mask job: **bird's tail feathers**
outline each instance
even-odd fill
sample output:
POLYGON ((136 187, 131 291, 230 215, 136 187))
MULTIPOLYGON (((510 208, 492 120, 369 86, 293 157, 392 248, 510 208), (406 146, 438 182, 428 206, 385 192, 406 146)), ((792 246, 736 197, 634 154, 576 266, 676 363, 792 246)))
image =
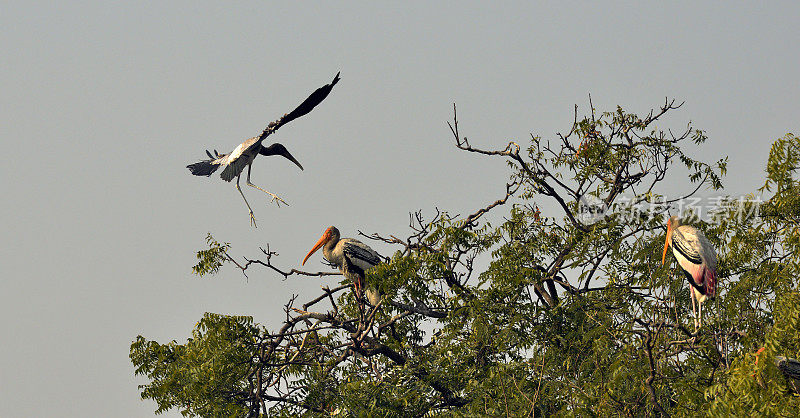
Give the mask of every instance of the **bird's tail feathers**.
POLYGON ((704 273, 704 285, 706 292, 705 292, 708 297, 712 299, 715 297, 716 289, 716 273, 713 269, 707 268, 704 273))
POLYGON ((219 164, 214 164, 215 160, 203 160, 186 166, 193 175, 200 176, 209 176, 215 172, 219 168, 219 164))

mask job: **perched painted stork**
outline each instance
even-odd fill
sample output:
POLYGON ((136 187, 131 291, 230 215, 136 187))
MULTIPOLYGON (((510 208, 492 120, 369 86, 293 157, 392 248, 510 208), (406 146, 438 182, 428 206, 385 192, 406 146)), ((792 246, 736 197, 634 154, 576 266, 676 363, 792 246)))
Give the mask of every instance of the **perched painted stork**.
POLYGON ((664 265, 668 247, 672 247, 673 253, 690 284, 692 307, 695 318, 695 331, 701 326, 702 304, 706 299, 715 297, 716 283, 716 265, 717 261, 715 249, 705 236, 702 231, 688 225, 682 225, 677 216, 671 216, 667 223, 667 234, 662 259, 664 265), (695 300, 698 304, 695 309, 695 300))
POLYGON ((279 204, 286 202, 275 194, 268 191, 251 183, 250 179, 251 167, 254 159, 259 155, 278 155, 283 156, 293 162, 302 170, 302 166, 289 152, 283 145, 276 143, 266 147, 262 145, 264 139, 285 124, 308 113, 328 96, 334 85, 340 80, 338 72, 331 83, 317 89, 293 110, 276 121, 270 123, 260 136, 250 138, 239 145, 231 152, 227 154, 219 154, 215 149, 215 156, 207 150, 208 160, 203 160, 186 166, 194 176, 209 176, 221 167, 225 167, 221 174, 222 179, 229 182, 235 177, 237 180, 236 187, 244 200, 250 212, 251 224, 255 226, 255 219, 253 211, 246 199, 239 185, 240 177, 245 167, 247 167, 247 175, 246 184, 272 196, 272 200, 279 204))
MULTIPOLYGON (((343 275, 354 283, 355 291, 358 299, 364 286, 366 271, 382 262, 382 257, 370 247, 355 239, 349 238, 340 239, 340 232, 336 227, 330 226, 305 257, 302 262, 303 266, 308 258, 321 247, 323 248, 323 255, 326 260, 339 268, 343 275)), ((367 298, 373 306, 379 302, 380 298, 377 288, 370 286, 366 292, 367 298)))

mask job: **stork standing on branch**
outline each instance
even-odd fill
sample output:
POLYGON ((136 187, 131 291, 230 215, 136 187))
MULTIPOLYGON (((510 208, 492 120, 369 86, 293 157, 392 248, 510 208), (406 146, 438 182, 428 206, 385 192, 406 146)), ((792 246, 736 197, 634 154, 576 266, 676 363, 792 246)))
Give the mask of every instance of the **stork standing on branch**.
MULTIPOLYGON (((381 263, 383 258, 374 250, 360 241, 350 238, 340 239, 340 232, 336 227, 330 226, 302 261, 303 266, 309 257, 322 246, 324 259, 339 268, 343 275, 354 283, 354 288, 357 299, 360 299, 365 280, 365 271, 381 263)), ((367 300, 375 307, 380 300, 380 295, 376 286, 370 286, 366 291, 367 300)))
POLYGON ((225 167, 220 177, 229 183, 235 176, 237 180, 236 187, 248 207, 252 226, 256 226, 254 214, 239 185, 240 178, 243 170, 247 166, 247 175, 246 184, 272 196, 272 200, 278 204, 282 203, 287 204, 284 200, 274 194, 251 183, 250 177, 252 162, 259 155, 281 155, 294 163, 302 170, 302 166, 289 152, 283 145, 276 143, 266 147, 262 145, 264 139, 285 124, 308 113, 328 96, 334 85, 340 80, 338 72, 331 83, 317 89, 296 108, 276 121, 270 123, 259 136, 250 138, 239 145, 231 152, 227 154, 219 154, 215 149, 214 156, 206 149, 206 153, 210 159, 191 164, 187 167, 193 175, 202 176, 211 176, 221 165, 225 167))
POLYGON ((690 284, 690 289, 695 325, 695 332, 702 324, 702 315, 701 306, 706 299, 715 297, 717 273, 716 268, 717 259, 714 247, 700 230, 688 225, 682 225, 677 216, 671 216, 667 223, 667 234, 662 259, 664 265, 668 247, 672 247, 673 253, 690 284), (695 309, 695 300, 698 304, 695 309))

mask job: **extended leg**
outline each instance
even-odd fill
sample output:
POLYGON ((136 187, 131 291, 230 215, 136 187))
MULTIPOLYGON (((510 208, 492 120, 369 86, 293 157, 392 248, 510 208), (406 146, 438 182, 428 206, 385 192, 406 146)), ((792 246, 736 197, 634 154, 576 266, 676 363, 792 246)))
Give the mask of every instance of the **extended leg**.
POLYGON ((702 303, 698 298, 698 323, 699 327, 702 327, 702 303))
POLYGON ((251 220, 251 225, 255 227, 257 227, 255 217, 254 219, 254 214, 241 189, 239 184, 240 176, 240 174, 237 178, 236 188, 240 193, 248 208, 251 220))
POLYGON ((288 206, 288 202, 287 204, 283 199, 278 196, 251 183, 250 179, 251 165, 248 165, 247 181, 247 185, 255 188, 272 196, 272 200, 273 202, 274 200, 279 207, 281 202, 282 203, 288 206))
POLYGON ((355 290, 356 294, 358 298, 361 298, 362 294, 363 284, 363 278, 359 276, 358 275, 355 281, 354 280, 355 290))
POLYGON ((698 329, 697 312, 695 304, 695 288, 690 286, 690 296, 692 304, 693 318, 694 323, 695 327, 695 333, 698 329))

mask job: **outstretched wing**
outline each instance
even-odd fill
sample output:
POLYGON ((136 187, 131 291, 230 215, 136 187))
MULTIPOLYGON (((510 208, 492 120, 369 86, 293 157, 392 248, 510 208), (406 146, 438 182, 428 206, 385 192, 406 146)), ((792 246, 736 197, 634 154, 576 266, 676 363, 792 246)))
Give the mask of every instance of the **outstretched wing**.
POLYGON ((313 92, 297 107, 277 120, 268 124, 259 137, 262 140, 273 133, 283 125, 308 113, 328 96, 333 87, 339 80, 339 74, 338 72, 331 83, 317 89, 313 92))
POLYGON ((340 72, 338 72, 331 83, 321 87, 316 90, 297 107, 283 118, 282 123, 287 123, 308 113, 328 96, 334 86, 340 79, 340 72))

